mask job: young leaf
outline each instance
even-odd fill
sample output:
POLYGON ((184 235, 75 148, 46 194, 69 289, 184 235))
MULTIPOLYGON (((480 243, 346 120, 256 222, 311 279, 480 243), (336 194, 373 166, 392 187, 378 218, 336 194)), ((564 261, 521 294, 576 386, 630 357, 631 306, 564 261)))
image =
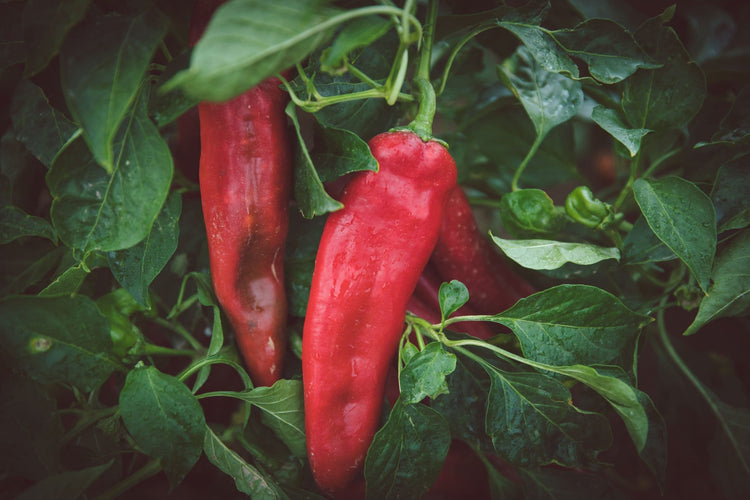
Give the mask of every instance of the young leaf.
POLYGON ((571 467, 587 467, 596 464, 597 453, 609 447, 612 437, 608 422, 604 416, 581 411, 572 404, 570 391, 559 381, 540 373, 514 373, 493 369, 486 369, 492 381, 487 403, 486 432, 492 439, 495 449, 512 464, 523 466, 544 465, 554 463, 571 467))
POLYGON ((273 500, 284 498, 280 491, 279 485, 274 482, 272 478, 263 474, 255 467, 246 461, 234 451, 224 444, 218 436, 212 431, 210 427, 206 426, 203 444, 203 450, 208 460, 227 475, 233 478, 238 491, 247 495, 254 499, 273 500))
POLYGON ((636 155, 639 151, 641 146, 641 139, 651 130, 640 128, 631 128, 624 124, 615 110, 606 108, 598 104, 592 111, 592 119, 603 129, 627 148, 630 153, 631 157, 636 155))
POLYGON ((448 318, 465 304, 469 301, 469 294, 468 290, 464 284, 457 280, 453 280, 447 283, 441 283, 438 293, 439 302, 442 315, 443 318, 448 318))
POLYGON ((172 376, 162 373, 154 367, 138 366, 129 372, 119 398, 120 412, 124 425, 139 447, 150 456, 160 460, 171 485, 177 485, 196 463, 202 452, 206 426, 203 411, 197 399, 184 384, 172 376))
POLYGON ((167 197, 173 173, 172 157, 167 145, 146 113, 147 93, 145 91, 138 104, 123 124, 113 148, 117 153, 117 160, 110 174, 99 168, 80 139, 75 141, 58 156, 47 176, 47 184, 54 198, 51 210, 52 223, 66 246, 86 252, 91 250, 112 251, 132 247, 148 235, 167 197))
POLYGON ((45 166, 50 167, 55 157, 72 138, 77 132, 77 126, 69 120, 60 112, 51 106, 42 89, 28 80, 22 80, 17 87, 11 103, 13 126, 18 138, 36 158, 40 160, 45 166))
POLYGON ((14 498, 17 500, 35 500, 43 498, 53 498, 61 500, 73 500, 81 497, 92 483, 102 475, 113 464, 115 460, 113 459, 106 463, 78 470, 61 472, 50 476, 38 482, 14 498))
POLYGON ((91 0, 29 0, 26 4, 23 17, 23 28, 26 51, 26 59, 25 72, 26 76, 31 76, 41 71, 59 51, 63 41, 69 30, 79 22, 88 10, 91 0))
POLYGON ((43 218, 30 215, 17 207, 8 205, 0 209, 0 245, 4 245, 21 237, 34 236, 47 238, 53 242, 57 241, 56 233, 49 223, 43 218))
POLYGON ((176 192, 172 192, 154 223, 148 236, 138 244, 128 249, 108 253, 109 266, 114 276, 121 285, 126 288, 137 302, 145 307, 149 307, 148 293, 149 285, 163 269, 176 250, 179 236, 179 221, 182 204, 181 196, 176 192))
POLYGON ((112 142, 129 108, 135 99, 151 59, 160 41, 166 33, 166 19, 155 8, 132 18, 114 15, 100 17, 73 30, 65 41, 60 53, 61 79, 66 100, 75 120, 84 128, 84 137, 96 160, 107 172, 112 173, 116 166, 114 162, 116 157, 112 142))
POLYGON ((508 59, 498 70, 501 80, 520 101, 534 125, 537 137, 542 138, 546 136, 550 130, 572 118, 577 112, 583 101, 583 94, 580 82, 571 79, 556 73, 549 72, 541 67, 525 47, 519 47, 512 58, 508 59))
POLYGON ((447 423, 437 412, 422 404, 405 404, 399 399, 393 408, 385 425, 376 433, 365 460, 364 474, 367 482, 367 498, 381 500, 404 498, 419 498, 426 493, 439 474, 450 445, 450 435, 447 423))
POLYGON ((286 109, 286 113, 291 119, 297 133, 298 138, 295 168, 294 194, 300 210, 304 217, 310 219, 318 215, 335 211, 340 209, 344 206, 328 194, 322 184, 303 139, 299 123, 296 116, 296 106, 290 102, 286 109))
POLYGON ((456 356, 445 351, 441 343, 437 342, 432 342, 410 360, 400 375, 401 397, 405 404, 418 403, 427 397, 434 399, 443 394, 448 394, 448 389, 446 382, 446 377, 453 372, 456 366, 456 356))
POLYGON ((227 100, 256 85, 266 78, 291 67, 313 51, 329 37, 334 27, 324 24, 339 12, 320 1, 311 2, 302 0, 278 0, 271 2, 260 0, 237 0, 223 5, 216 11, 200 41, 194 48, 190 69, 179 73, 163 87, 165 91, 181 85, 188 94, 203 100, 218 101, 227 100))
POLYGON ((302 390, 302 383, 297 380, 282 379, 278 381, 271 387, 258 387, 246 394, 243 399, 260 408, 263 413, 262 419, 265 424, 270 427, 295 455, 301 457, 306 455, 302 390))
POLYGON ((745 230, 735 236, 719 254, 715 262, 711 276, 712 284, 706 297, 702 300, 696 317, 692 323, 685 332, 686 336, 697 332, 706 324, 721 317, 738 316, 745 314, 750 310, 750 230, 745 230))
POLYGON ((695 184, 677 177, 667 177, 658 180, 638 179, 634 184, 635 198, 652 230, 687 266, 704 292, 708 290, 712 265, 716 247, 717 237, 716 222, 714 208, 709 197, 702 192, 695 184))
POLYGON ((513 330, 521 343, 521 347, 526 358, 551 365, 563 366, 581 364, 585 365, 598 364, 617 365, 629 372, 632 370, 634 351, 640 328, 652 320, 648 317, 638 314, 627 308, 617 297, 599 288, 586 285, 559 285, 522 299, 509 309, 494 317, 493 321, 504 324, 513 330))
POLYGON ((117 364, 103 354, 112 350, 109 325, 92 300, 82 295, 48 298, 30 296, 11 297, 0 302, 0 344, 13 363, 18 365, 33 379, 45 384, 61 383, 75 386, 85 393, 99 386, 117 369, 117 364))
POLYGON ((522 266, 530 269, 543 270, 550 270, 557 269, 568 263, 572 263, 580 265, 591 265, 609 259, 620 260, 620 251, 616 248, 607 248, 591 244, 575 243, 536 239, 528 240, 506 240, 492 235, 493 241, 507 256, 522 266))

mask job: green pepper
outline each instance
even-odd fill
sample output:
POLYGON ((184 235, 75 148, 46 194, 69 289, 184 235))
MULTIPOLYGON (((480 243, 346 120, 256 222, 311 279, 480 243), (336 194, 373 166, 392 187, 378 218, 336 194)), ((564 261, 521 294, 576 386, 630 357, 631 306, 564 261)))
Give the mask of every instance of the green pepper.
POLYGON ((568 215, 577 222, 591 228, 604 227, 610 223, 613 219, 613 212, 610 205, 595 198, 591 190, 586 186, 579 186, 572 191, 568 196, 565 203, 565 208, 568 215))

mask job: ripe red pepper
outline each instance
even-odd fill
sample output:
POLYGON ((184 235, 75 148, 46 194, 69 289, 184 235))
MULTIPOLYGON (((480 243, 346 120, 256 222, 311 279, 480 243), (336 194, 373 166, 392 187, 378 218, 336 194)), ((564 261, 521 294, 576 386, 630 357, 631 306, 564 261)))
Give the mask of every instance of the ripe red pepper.
POLYGON ((497 252, 492 247, 490 242, 479 230, 468 200, 462 188, 458 185, 451 191, 447 204, 439 238, 430 261, 435 265, 442 281, 459 280, 467 287, 470 296, 469 305, 480 314, 496 314, 514 305, 516 301, 533 293, 534 288, 514 272, 497 252))
POLYGON ((396 352, 409 299, 437 241, 448 191, 456 184, 456 166, 446 148, 436 141, 424 141, 412 131, 381 133, 368 143, 379 164, 379 172, 357 172, 341 194, 344 208, 328 216, 317 254, 303 334, 302 363, 308 455, 315 480, 323 491, 334 496, 343 492, 360 471, 368 448, 378 426, 389 367, 396 352))
MULTIPOLYGON (((288 95, 280 89, 280 80, 271 78, 229 101, 219 103, 203 102, 199 104, 201 151, 199 174, 201 196, 208 241, 211 275, 216 295, 235 332, 238 344, 255 385, 271 385, 280 377, 286 344, 287 307, 283 271, 284 248, 288 227, 288 211, 291 176, 290 140, 288 136, 285 111, 288 95)), ((215 9, 222 1, 198 1, 195 7, 191 36, 193 44, 198 39, 215 9)))

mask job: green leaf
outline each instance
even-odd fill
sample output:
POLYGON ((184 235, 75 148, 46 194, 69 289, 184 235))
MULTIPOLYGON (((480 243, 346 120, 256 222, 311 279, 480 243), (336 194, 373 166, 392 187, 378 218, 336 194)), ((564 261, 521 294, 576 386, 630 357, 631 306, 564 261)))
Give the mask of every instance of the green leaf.
POLYGON ((67 38, 60 52, 60 68, 63 91, 68 105, 74 118, 84 128, 84 137, 96 160, 107 172, 112 173, 115 168, 116 155, 113 140, 130 107, 136 98, 152 57, 167 28, 166 19, 155 8, 132 18, 116 15, 101 16, 74 29, 67 38))
POLYGON ((744 160, 737 159, 722 166, 718 171, 711 194, 711 198, 716 211, 718 228, 719 232, 747 227, 750 223, 750 172, 744 160))
POLYGON ((628 127, 621 119, 617 111, 598 105, 592 110, 592 118, 599 126, 610 134, 614 138, 627 148, 630 153, 631 157, 636 155, 639 151, 641 146, 641 139, 651 130, 640 128, 636 129, 628 127))
POLYGON ((317 217, 311 220, 305 219, 296 211, 290 215, 290 223, 286 246, 285 269, 284 273, 289 313, 298 317, 304 317, 306 313, 309 294, 315 263, 315 258, 326 220, 325 216, 317 217))
POLYGON ((336 37, 331 46, 324 51, 321 57, 321 70, 328 72, 334 72, 343 65, 348 54, 359 48, 368 46, 389 31, 392 25, 392 21, 379 17, 370 16, 359 18, 346 25, 336 37))
POLYGON ((486 432, 491 438, 498 453, 514 465, 527 466, 555 463, 571 467, 586 467, 595 465, 597 454, 609 446, 613 437, 605 416, 581 411, 572 404, 570 391, 559 381, 540 373, 514 373, 493 369, 486 369, 492 381, 487 403, 486 432))
POLYGON ((204 34, 193 50, 190 69, 179 73, 163 87, 165 91, 181 85, 189 95, 202 100, 221 101, 229 99, 256 85, 268 77, 284 70, 301 61, 323 43, 332 33, 334 26, 326 23, 339 12, 321 1, 283 0, 268 2, 261 0, 235 0, 219 7, 210 21, 204 34))
POLYGON ((286 113, 291 119, 296 131, 298 140, 295 167, 294 195, 303 217, 310 219, 318 215, 335 211, 343 208, 343 204, 332 198, 325 190, 305 144, 296 114, 296 107, 291 101, 286 108, 286 113))
POLYGON ((32 240, 20 240, 10 245, 2 247, 0 262, 0 295, 5 296, 23 293, 31 286, 38 283, 56 269, 63 258, 69 254, 69 250, 63 246, 54 247, 50 240, 34 239, 32 240))
POLYGON ((509 21, 505 19, 498 24, 516 35, 541 67, 550 72, 563 74, 575 79, 581 77, 578 67, 573 60, 569 57, 564 48, 557 43, 549 31, 536 24, 524 22, 509 21))
POLYGON ((542 190, 538 189, 522 189, 505 194, 501 199, 500 206, 500 217, 506 230, 516 237, 523 238, 535 236, 551 235, 561 230, 564 224, 564 218, 556 211, 553 200, 542 190))
POLYGON ((465 304, 469 301, 469 294, 468 290, 464 284, 457 280, 453 280, 447 283, 441 283, 438 292, 440 307, 443 318, 448 318, 465 304))
POLYGON ((36 158, 40 160, 45 166, 50 167, 55 157, 75 135, 78 129, 76 125, 70 121, 60 112, 51 106, 42 89, 28 80, 22 80, 17 87, 11 103, 13 126, 18 138, 36 158))
POLYGON ((448 390, 445 378, 454 371, 456 366, 456 356, 445 351, 441 343, 437 342, 432 342, 416 355, 410 359, 400 375, 401 398, 405 404, 418 403, 427 397, 434 399, 443 394, 447 394, 448 390))
POLYGON ((305 443, 302 383, 298 380, 281 379, 269 387, 258 387, 243 396, 244 400, 249 402, 261 409, 263 413, 262 418, 263 422, 274 431, 296 456, 301 457, 306 456, 306 447, 305 443))
POLYGON ((69 267, 58 276, 46 287, 37 294, 42 297, 59 296, 70 296, 77 293, 90 271, 84 263, 80 263, 69 267))
POLYGON ((30 296, 11 297, 0 302, 0 344, 14 362, 33 379, 45 384, 61 383, 76 386, 83 392, 87 392, 101 385, 118 366, 104 354, 112 349, 109 324, 99 312, 95 302, 84 296, 77 295, 72 297, 59 297, 49 298, 30 296))
POLYGON ((635 265, 648 264, 672 260, 677 258, 673 251, 662 242, 654 233, 649 226, 645 218, 641 216, 636 221, 633 227, 624 240, 623 249, 623 264, 635 265))
MULTIPOLYGON (((167 92, 152 92, 149 104, 149 114, 154 121, 157 127, 161 128, 173 122, 191 108, 197 105, 199 101, 186 95, 180 88, 167 92)), ((186 50, 174 58, 168 65, 157 81, 154 88, 158 89, 179 71, 186 69, 189 65, 190 51, 186 50)))
POLYGON ((108 253, 109 266, 114 276, 121 285, 126 288, 137 302, 145 307, 149 307, 148 291, 150 283, 154 280, 166 265, 176 250, 179 236, 179 221, 182 205, 181 196, 176 192, 172 192, 154 223, 148 236, 136 245, 128 249, 108 253))
POLYGON ((72 248, 87 252, 92 250, 111 251, 132 247, 148 235, 167 197, 173 173, 172 157, 168 147, 146 114, 147 95, 143 95, 119 133, 114 146, 118 158, 110 175, 99 168, 80 140, 75 141, 58 156, 47 176, 47 184, 54 198, 51 210, 52 222, 62 241, 72 248))
POLYGON ((750 308, 750 230, 745 230, 733 237, 726 247, 721 250, 716 259, 711 276, 712 284, 708 291, 707 296, 701 301, 697 316, 685 332, 685 335, 693 334, 699 331, 703 326, 720 317, 739 316, 746 314, 750 308))
POLYGON ((609 259, 620 260, 620 251, 616 248, 601 247, 593 244, 575 243, 536 239, 524 240, 506 240, 493 235, 492 238, 496 245, 510 258, 522 266, 530 269, 541 270, 550 270, 557 269, 568 263, 572 263, 580 265, 591 265, 609 259))
POLYGON ((687 266, 705 293, 708 289, 717 238, 715 213, 710 198, 706 195, 694 184, 678 177, 667 177, 658 180, 646 179, 638 179, 634 184, 635 198, 652 230, 687 266))
POLYGON ((481 442, 486 439, 485 428, 485 419, 488 384, 482 370, 477 373, 470 371, 464 363, 464 359, 459 357, 456 361, 456 369, 446 378, 447 388, 449 392, 430 402, 430 406, 439 413, 447 420, 451 430, 452 437, 464 440, 468 442, 481 442))
POLYGON ((746 85, 737 95, 730 110, 722 120, 718 131, 712 137, 712 141, 741 142, 750 138, 750 86, 746 85))
POLYGON ((706 82, 702 71, 698 65, 693 63, 674 30, 664 26, 662 16, 657 16, 644 23, 635 34, 636 40, 651 57, 663 66, 656 69, 641 69, 625 81, 622 99, 622 108, 631 127, 657 130, 680 127, 688 123, 701 108, 706 92, 706 82))
POLYGON ((652 320, 648 317, 638 314, 630 310, 615 296, 599 288, 586 285, 560 285, 519 300, 513 307, 494 317, 492 321, 504 324, 513 330, 520 342, 525 358, 552 365, 562 366, 580 364, 586 365, 597 364, 617 365, 629 372, 633 369, 634 352, 640 328, 652 320))
POLYGON ((513 56, 498 68, 499 76, 503 82, 520 101, 534 125, 538 137, 545 137, 551 129, 571 119, 577 112, 583 101, 583 94, 580 82, 568 78, 557 73, 549 72, 540 66, 525 47, 519 47, 513 56))
POLYGON ((54 242, 58 240, 55 232, 49 223, 43 218, 30 215, 17 207, 11 206, 7 206, 0 209, 0 245, 4 245, 19 238, 30 236, 34 236, 46 238, 54 242))
POLYGON ((91 0, 29 0, 26 4, 23 17, 23 28, 26 51, 26 58, 25 75, 31 76, 41 71, 59 51, 63 41, 69 30, 83 18, 89 7, 91 0))
POLYGON ((280 493, 280 487, 269 477, 263 474, 256 468, 231 449, 212 431, 210 427, 206 426, 205 435, 203 443, 203 450, 208 460, 227 475, 233 478, 238 491, 258 500, 274 500, 285 497, 280 493))
POLYGON ((447 423, 437 412, 422 404, 405 404, 399 399, 392 410, 385 425, 376 433, 365 460, 364 474, 367 482, 367 498, 380 500, 420 498, 426 493, 439 474, 450 445, 450 435, 447 423))
POLYGON ((321 127, 316 129, 315 141, 316 147, 311 156, 312 163, 316 168, 322 182, 332 181, 345 174, 363 170, 378 171, 378 162, 373 156, 366 142, 351 131, 329 127, 321 127))
POLYGON ((120 412, 124 425, 141 450, 153 458, 159 459, 171 485, 177 485, 196 463, 202 452, 206 426, 202 408, 197 399, 184 384, 172 376, 162 373, 154 367, 138 366, 129 372, 119 398, 120 412))
POLYGON ((61 472, 48 477, 38 482, 15 498, 17 500, 34 500, 46 498, 53 498, 61 500, 75 500, 81 497, 92 483, 96 480, 108 469, 113 465, 114 459, 108 462, 100 465, 78 470, 61 472))

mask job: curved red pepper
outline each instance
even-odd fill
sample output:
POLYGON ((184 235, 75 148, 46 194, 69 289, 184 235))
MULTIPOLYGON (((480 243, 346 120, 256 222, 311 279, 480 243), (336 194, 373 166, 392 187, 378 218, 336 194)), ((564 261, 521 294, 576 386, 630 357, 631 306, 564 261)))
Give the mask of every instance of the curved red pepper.
MULTIPOLYGON (((235 332, 238 343, 254 383, 258 385, 271 385, 280 377, 285 350, 287 310, 283 271, 284 248, 288 227, 288 211, 291 175, 290 141, 288 135, 285 110, 288 98, 277 78, 271 78, 227 102, 217 103, 203 102, 199 104, 201 151, 199 174, 202 203, 207 233, 211 273, 215 293, 235 332)), ((214 9, 221 1, 198 2, 195 9, 193 37, 199 37, 214 9)))
POLYGON ((447 194, 457 181, 455 163, 444 146, 434 141, 425 142, 412 132, 401 131, 379 134, 368 143, 379 164, 379 172, 357 172, 343 191, 341 199, 344 208, 328 216, 317 255, 303 333, 302 364, 304 388, 307 449, 314 478, 323 491, 335 496, 343 491, 358 474, 378 425, 388 371, 402 333, 407 304, 438 237, 447 194))
POLYGON ((479 231, 469 202, 462 188, 457 185, 451 192, 446 205, 445 215, 438 240, 431 259, 443 281, 458 280, 465 284, 470 294, 469 304, 480 314, 496 314, 514 305, 516 301, 533 293, 534 288, 514 272, 498 253, 494 251, 486 237, 479 231))

